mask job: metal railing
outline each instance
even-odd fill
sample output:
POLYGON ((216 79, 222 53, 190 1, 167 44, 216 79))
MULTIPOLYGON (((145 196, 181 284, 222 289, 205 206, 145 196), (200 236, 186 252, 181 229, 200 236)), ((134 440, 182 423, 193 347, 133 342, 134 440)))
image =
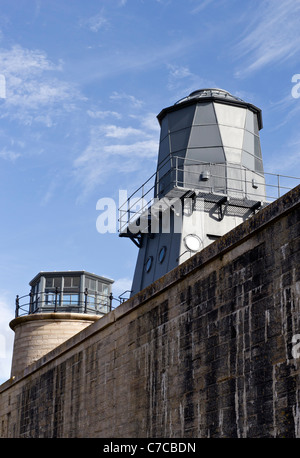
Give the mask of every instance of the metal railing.
POLYGON ((21 296, 17 295, 15 302, 15 317, 41 313, 63 313, 79 313, 103 315, 108 313, 126 300, 128 298, 122 297, 127 291, 117 298, 115 298, 111 292, 110 295, 97 295, 90 293, 86 288, 83 294, 78 293, 68 294, 61 293, 58 287, 55 291, 51 292, 36 293, 36 294, 31 293, 21 296), (114 301, 118 304, 116 306, 114 301))
POLYGON ((127 227, 148 211, 151 206, 157 201, 161 192, 161 184, 163 188, 166 182, 169 189, 191 189, 204 190, 209 193, 214 193, 227 194, 234 193, 242 198, 246 198, 265 201, 263 202, 267 204, 277 199, 300 183, 300 178, 296 177, 265 172, 261 175, 256 173, 256 176, 261 180, 258 184, 263 191, 260 195, 253 182, 253 170, 242 168, 237 164, 219 163, 210 163, 187 159, 176 156, 167 156, 155 172, 135 191, 128 197, 127 201, 122 204, 119 209, 119 232, 121 233, 127 230, 127 227), (216 179, 223 182, 222 186, 210 188, 207 184, 196 185, 196 180, 190 179, 194 176, 199 176, 199 170, 195 171, 191 170, 193 166, 201 166, 205 169, 215 170, 215 173, 210 173, 210 179, 216 179), (243 173, 243 179, 234 177, 235 172, 243 173), (183 167, 187 165, 192 166, 188 171, 183 167), (230 176, 227 172, 233 172, 230 176))

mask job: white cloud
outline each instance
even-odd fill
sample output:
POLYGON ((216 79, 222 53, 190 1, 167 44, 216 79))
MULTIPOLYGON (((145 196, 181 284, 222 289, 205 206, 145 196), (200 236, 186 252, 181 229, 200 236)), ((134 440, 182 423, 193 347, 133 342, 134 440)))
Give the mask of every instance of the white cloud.
POLYGON ((111 100, 121 100, 129 101, 132 106, 136 108, 141 108, 143 105, 143 101, 142 101, 138 99, 134 96, 129 94, 123 93, 113 92, 113 93, 110 97, 111 100))
POLYGON ((86 27, 93 32, 97 32, 104 27, 108 25, 108 21, 104 16, 102 12, 86 19, 82 19, 80 22, 80 26, 86 27))
POLYGON ((113 290, 114 297, 118 297, 119 296, 123 294, 121 293, 126 293, 121 297, 128 298, 130 295, 129 290, 130 292, 132 284, 132 280, 131 278, 123 277, 125 278, 121 278, 115 281, 112 288, 113 290))
POLYGON ((187 66, 173 65, 169 64, 168 67, 169 72, 168 79, 168 89, 174 93, 175 98, 179 99, 197 89, 200 89, 204 87, 215 87, 216 85, 211 81, 207 81, 190 71, 190 70, 187 66))
POLYGON ((268 114, 273 114, 274 112, 280 121, 276 123, 273 127, 269 126, 269 131, 275 131, 286 124, 291 122, 293 118, 299 116, 300 108, 300 104, 298 100, 292 97, 291 90, 292 86, 291 84, 290 90, 286 95, 279 99, 275 101, 270 102, 269 106, 265 108, 264 112, 268 114))
POLYGON ((126 127, 115 125, 109 125, 103 124, 90 127, 90 135, 89 142, 87 146, 74 162, 74 173, 82 187, 81 200, 97 186, 109 180, 113 175, 122 174, 130 174, 145 169, 145 164, 149 164, 149 176, 154 172, 157 155, 158 145, 157 135, 151 129, 147 129, 144 125, 139 128, 130 126, 126 127))
POLYGON ((148 113, 141 117, 140 121, 143 128, 149 131, 155 132, 155 133, 159 134, 160 130, 159 123, 157 119, 157 115, 154 113, 148 113))
POLYGON ((46 206, 52 198, 57 190, 58 187, 61 182, 61 178, 59 173, 57 173, 57 174, 53 176, 43 197, 41 201, 41 205, 44 206, 46 206))
POLYGON ((170 69, 169 75, 170 79, 176 80, 192 76, 192 74, 188 68, 186 67, 181 66, 169 65, 169 71, 170 69))
POLYGON ((285 186, 286 188, 285 193, 289 189, 296 187, 299 183, 299 178, 296 171, 299 170, 300 160, 300 140, 297 147, 297 144, 292 147, 288 145, 280 150, 276 151, 272 151, 272 158, 267 157, 264 161, 265 170, 267 171, 266 176, 266 181, 268 184, 273 182, 273 186, 275 184, 275 188, 271 190, 267 186, 267 192, 271 192, 275 189, 276 191, 277 181, 274 183, 274 176, 277 180, 278 168, 278 164, 280 164, 280 172, 279 181, 283 191, 285 186), (287 148, 289 148, 289 155, 286 154, 287 148), (267 174, 275 174, 272 178, 267 174))
POLYGON ((251 12, 252 21, 249 23, 244 36, 235 47, 230 51, 238 59, 243 61, 236 73, 237 77, 244 76, 252 72, 257 71, 268 65, 275 63, 282 63, 298 54, 300 45, 299 24, 300 0, 284 0, 280 1, 272 0, 267 0, 260 2, 258 8, 251 12))
POLYGON ((0 67, 6 81, 6 96, 1 115, 2 118, 6 117, 17 120, 26 125, 31 125, 34 121, 45 124, 48 128, 53 125, 53 121, 52 117, 58 112, 69 111, 74 107, 74 101, 83 100, 83 98, 76 87, 72 84, 66 81, 62 81, 60 77, 62 72, 62 61, 55 64, 48 59, 46 54, 39 50, 29 50, 17 45, 9 49, 0 49, 0 67), (43 108, 43 114, 39 111, 43 108))
POLYGON ((142 130, 131 127, 126 127, 126 128, 114 125, 102 125, 101 128, 105 136, 108 137, 121 139, 123 138, 127 138, 131 136, 141 136, 143 135, 148 136, 142 130))
POLYGON ((104 111, 98 110, 93 110, 89 109, 91 110, 87 110, 87 114, 92 118, 97 119, 104 119, 108 117, 113 117, 119 119, 123 118, 122 117, 122 115, 120 113, 108 110, 104 111))
POLYGON ((197 0, 196 3, 198 3, 197 6, 195 6, 191 12, 193 14, 197 13, 203 10, 204 9, 214 1, 215 0, 199 0, 201 1, 197 0))
POLYGON ((110 97, 113 102, 120 103, 123 111, 121 115, 114 111, 105 111, 89 110, 88 114, 94 123, 90 127, 88 144, 74 162, 74 174, 82 190, 79 201, 84 201, 87 195, 102 184, 110 181, 113 176, 124 174, 130 176, 130 186, 139 187, 142 180, 146 179, 155 172, 159 143, 159 134, 160 128, 155 114, 143 110, 144 102, 133 95, 122 92, 113 92, 110 97), (115 117, 114 121, 125 118, 125 110, 134 109, 134 114, 126 114, 127 118, 133 121, 131 125, 124 126, 117 122, 94 124, 98 120, 103 120, 109 117, 115 117))
POLYGON ((0 158, 13 162, 22 154, 12 151, 8 150, 4 147, 0 152, 0 158))
MULTIPOLYGON (((133 166, 132 161, 136 162, 136 158, 147 159, 157 157, 157 141, 151 139, 144 141, 136 141, 135 143, 125 144, 119 144, 107 145, 104 149, 105 153, 107 153, 113 156, 114 155, 127 156, 131 168, 127 171, 132 171, 137 168, 141 167, 141 164, 133 166)), ((124 171, 124 163, 123 163, 118 167, 119 171, 124 171)))
MULTIPOLYGON (((145 74, 152 71, 156 68, 158 72, 161 71, 161 67, 166 63, 175 59, 179 59, 186 55, 187 51, 199 41, 199 37, 180 37, 176 36, 172 41, 160 42, 159 46, 154 45, 147 41, 137 43, 133 43, 128 47, 125 42, 119 44, 117 52, 113 56, 108 46, 101 56, 101 66, 98 61, 91 57, 87 58, 87 64, 93 71, 85 73, 84 77, 86 81, 98 79, 98 81, 109 78, 116 77, 120 78, 122 75, 135 72, 141 72, 145 74)), ((115 92, 110 99, 128 101, 139 108, 141 102, 137 97, 119 92, 115 92)))
POLYGON ((19 75, 18 83, 22 81, 22 76, 25 77, 28 75, 38 74, 42 71, 57 70, 61 69, 61 63, 58 65, 51 63, 43 52, 39 50, 30 50, 15 44, 11 49, 0 49, 0 64, 1 72, 5 75, 19 75))
POLYGON ((68 83, 59 81, 55 78, 48 81, 39 81, 35 80, 23 81, 17 84, 10 84, 7 93, 8 104, 12 106, 21 106, 25 109, 36 110, 42 107, 48 107, 54 104, 60 104, 71 99, 71 88, 68 83))

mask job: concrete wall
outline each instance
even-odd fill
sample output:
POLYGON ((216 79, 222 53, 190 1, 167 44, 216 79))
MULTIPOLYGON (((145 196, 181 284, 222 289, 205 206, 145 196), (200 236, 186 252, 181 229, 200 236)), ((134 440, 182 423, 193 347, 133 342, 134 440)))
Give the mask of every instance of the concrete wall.
POLYGON ((3 437, 181 437, 300 437, 300 361, 297 344, 300 331, 300 210, 300 186, 293 190, 159 280, 34 363, 14 379, 6 382, 0 387, 0 432, 3 437))

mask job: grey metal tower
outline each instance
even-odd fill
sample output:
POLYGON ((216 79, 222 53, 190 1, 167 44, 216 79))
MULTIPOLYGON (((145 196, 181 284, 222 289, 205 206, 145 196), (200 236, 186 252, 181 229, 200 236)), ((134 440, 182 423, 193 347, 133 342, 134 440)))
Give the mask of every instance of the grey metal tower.
POLYGON ((262 124, 261 110, 255 106, 240 99, 221 89, 203 89, 196 91, 173 105, 162 110, 157 117, 161 127, 160 141, 157 167, 153 184, 153 197, 149 198, 149 190, 145 191, 144 184, 120 209, 120 236, 129 237, 140 247, 132 287, 132 295, 136 293, 245 220, 261 207, 265 201, 265 182, 259 134, 262 124), (141 201, 137 210, 138 195, 141 201))

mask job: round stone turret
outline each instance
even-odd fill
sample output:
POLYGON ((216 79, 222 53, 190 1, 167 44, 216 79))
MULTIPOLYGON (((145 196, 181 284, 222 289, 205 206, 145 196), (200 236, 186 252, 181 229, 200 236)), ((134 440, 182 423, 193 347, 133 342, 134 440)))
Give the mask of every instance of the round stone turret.
POLYGON ((10 322, 10 327, 15 333, 11 373, 12 377, 21 373, 28 366, 100 318, 111 310, 112 304, 111 286, 113 281, 107 278, 98 276, 84 271, 72 271, 64 272, 41 272, 30 282, 31 290, 28 296, 16 297, 16 318, 10 322))

